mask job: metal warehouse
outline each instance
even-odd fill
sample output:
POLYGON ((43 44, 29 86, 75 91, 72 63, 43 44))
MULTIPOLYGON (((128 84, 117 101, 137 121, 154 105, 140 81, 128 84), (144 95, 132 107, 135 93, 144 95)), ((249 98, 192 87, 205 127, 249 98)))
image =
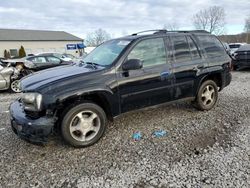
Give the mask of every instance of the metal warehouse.
POLYGON ((44 52, 50 52, 69 53, 73 55, 79 56, 84 48, 83 39, 75 36, 69 33, 62 31, 56 31, 34 30, 30 30, 8 29, 0 29, 0 57, 4 57, 4 50, 8 51, 12 57, 18 56, 19 50, 22 46, 24 47, 26 54, 34 54, 44 52))

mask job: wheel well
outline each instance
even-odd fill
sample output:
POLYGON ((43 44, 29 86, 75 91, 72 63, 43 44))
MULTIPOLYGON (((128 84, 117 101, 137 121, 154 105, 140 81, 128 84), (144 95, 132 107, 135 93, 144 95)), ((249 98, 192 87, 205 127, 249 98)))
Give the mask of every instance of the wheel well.
POLYGON ((98 94, 90 94, 81 96, 73 97, 67 100, 66 100, 60 104, 56 114, 60 122, 63 117, 64 117, 68 110, 77 105, 78 104, 82 103, 87 101, 92 102, 98 105, 103 109, 106 114, 108 119, 112 121, 113 121, 113 117, 110 109, 110 105, 104 95, 100 94, 96 93, 98 94))
POLYGON ((216 74, 211 74, 205 77, 202 81, 200 85, 204 82, 208 80, 213 80, 219 88, 222 86, 222 81, 221 74, 219 73, 214 73, 216 74))

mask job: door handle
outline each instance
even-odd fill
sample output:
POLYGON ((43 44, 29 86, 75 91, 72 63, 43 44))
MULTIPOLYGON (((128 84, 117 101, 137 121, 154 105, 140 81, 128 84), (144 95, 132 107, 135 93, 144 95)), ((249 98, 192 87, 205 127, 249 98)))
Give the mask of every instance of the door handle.
POLYGON ((165 77, 169 75, 169 72, 165 71, 161 73, 161 77, 165 77))
POLYGON ((161 80, 166 80, 170 73, 167 71, 163 71, 165 72, 161 72, 160 76, 161 80))

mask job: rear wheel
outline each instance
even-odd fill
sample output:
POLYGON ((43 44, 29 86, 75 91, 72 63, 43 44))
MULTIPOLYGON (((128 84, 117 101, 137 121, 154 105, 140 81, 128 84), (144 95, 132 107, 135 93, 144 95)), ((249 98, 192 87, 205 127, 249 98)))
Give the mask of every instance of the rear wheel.
POLYGON ((62 121, 61 129, 63 138, 64 138, 66 142, 75 147, 84 147, 92 145, 98 141, 103 135, 105 131, 106 127, 106 115, 102 108, 97 105, 93 103, 82 103, 70 109, 66 114, 62 121))
POLYGON ((199 89, 198 93, 194 102, 194 106, 200 110, 209 110, 213 108, 216 105, 218 97, 218 88, 215 82, 211 80, 206 80, 208 81, 203 82, 199 89))

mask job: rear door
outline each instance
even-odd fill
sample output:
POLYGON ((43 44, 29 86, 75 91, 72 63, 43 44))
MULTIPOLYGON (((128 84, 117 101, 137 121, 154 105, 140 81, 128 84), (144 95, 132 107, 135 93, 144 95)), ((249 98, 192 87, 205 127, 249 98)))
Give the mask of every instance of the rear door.
POLYGON ((56 67, 54 66, 59 66, 61 64, 62 60, 54 56, 47 56, 46 58, 48 63, 47 66, 47 68, 56 67))
POLYGON ((174 98, 175 100, 184 98, 193 97, 194 97, 194 92, 195 82, 198 76, 202 71, 204 67, 205 62, 203 58, 202 58, 197 46, 192 36, 193 35, 186 35, 183 34, 179 35, 175 35, 171 36, 171 46, 173 57, 172 62, 173 68, 173 72, 175 77, 174 98))
POLYGON ((41 70, 47 67, 48 63, 45 57, 41 56, 36 56, 34 57, 28 58, 27 60, 31 61, 34 65, 35 66, 31 69, 37 70, 41 70))
POLYGON ((150 39, 145 39, 139 42, 132 48, 127 57, 125 61, 131 59, 140 59, 143 63, 143 68, 138 70, 131 70, 127 72, 120 69, 117 73, 117 79, 119 87, 120 98, 121 104, 121 111, 124 112, 131 110, 154 105, 172 100, 173 88, 173 75, 171 71, 171 65, 167 61, 167 56, 168 52, 166 50, 164 40, 163 38, 154 38, 150 39))

